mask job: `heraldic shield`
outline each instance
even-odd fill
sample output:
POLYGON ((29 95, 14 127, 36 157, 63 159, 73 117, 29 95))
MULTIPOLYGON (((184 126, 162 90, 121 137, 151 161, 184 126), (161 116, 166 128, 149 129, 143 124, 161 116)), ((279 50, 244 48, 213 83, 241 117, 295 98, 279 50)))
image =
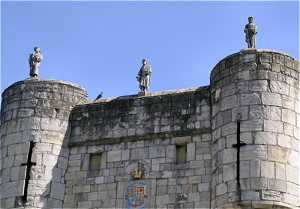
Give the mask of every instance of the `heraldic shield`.
POLYGON ((127 192, 127 208, 130 209, 144 209, 144 203, 146 187, 144 182, 143 181, 139 181, 133 180, 128 183, 127 192))

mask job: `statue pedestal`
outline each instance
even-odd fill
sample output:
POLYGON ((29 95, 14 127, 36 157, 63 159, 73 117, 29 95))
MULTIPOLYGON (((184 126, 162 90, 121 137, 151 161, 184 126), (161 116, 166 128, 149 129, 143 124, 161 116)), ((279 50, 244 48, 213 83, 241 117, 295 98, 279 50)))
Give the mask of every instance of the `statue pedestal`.
POLYGON ((147 92, 144 92, 140 91, 139 93, 138 91, 138 96, 146 96, 151 94, 147 92))
POLYGON ((244 51, 248 52, 253 52, 254 53, 258 50, 255 48, 246 48, 239 50, 242 52, 246 52, 244 51))
POLYGON ((38 76, 33 77, 31 76, 26 79, 28 80, 40 80, 38 76))

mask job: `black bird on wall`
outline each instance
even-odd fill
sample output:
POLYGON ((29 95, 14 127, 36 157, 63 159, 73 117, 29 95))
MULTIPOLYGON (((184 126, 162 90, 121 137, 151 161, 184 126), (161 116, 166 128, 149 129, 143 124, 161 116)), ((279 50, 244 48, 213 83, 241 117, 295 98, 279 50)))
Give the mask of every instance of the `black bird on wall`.
POLYGON ((94 101, 96 101, 100 99, 101 97, 102 99, 103 94, 102 90, 101 92, 96 98, 94 101))

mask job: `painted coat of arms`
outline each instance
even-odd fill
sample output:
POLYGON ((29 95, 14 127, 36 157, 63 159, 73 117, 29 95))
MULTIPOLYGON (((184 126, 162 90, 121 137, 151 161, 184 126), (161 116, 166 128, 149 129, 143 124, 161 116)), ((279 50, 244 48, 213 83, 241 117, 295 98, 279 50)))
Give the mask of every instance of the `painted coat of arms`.
POLYGON ((146 195, 146 187, 145 183, 143 179, 144 178, 145 170, 146 170, 143 162, 139 161, 139 162, 129 165, 128 166, 128 170, 131 177, 131 179, 128 183, 126 198, 127 198, 127 208, 130 209, 144 209, 144 202, 146 195))
POLYGON ((127 208, 130 209, 144 209, 144 205, 145 193, 146 189, 145 184, 143 181, 130 181, 127 188, 127 208))

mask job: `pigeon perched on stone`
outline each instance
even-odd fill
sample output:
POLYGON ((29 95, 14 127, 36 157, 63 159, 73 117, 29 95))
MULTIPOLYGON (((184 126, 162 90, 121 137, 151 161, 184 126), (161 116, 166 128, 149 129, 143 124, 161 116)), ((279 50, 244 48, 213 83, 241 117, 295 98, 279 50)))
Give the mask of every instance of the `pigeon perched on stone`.
POLYGON ((103 93, 104 92, 102 92, 96 97, 95 101, 100 99, 101 97, 102 99, 103 93))

